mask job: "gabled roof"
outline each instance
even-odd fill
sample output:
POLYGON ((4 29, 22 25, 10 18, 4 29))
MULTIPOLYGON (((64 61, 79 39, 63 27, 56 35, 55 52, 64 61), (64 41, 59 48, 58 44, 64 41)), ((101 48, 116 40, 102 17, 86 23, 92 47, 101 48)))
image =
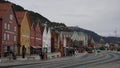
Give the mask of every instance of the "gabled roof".
POLYGON ((79 36, 77 32, 74 32, 71 38, 72 40, 76 40, 79 41, 79 39, 80 41, 79 36))
POLYGON ((10 3, 0 3, 0 18, 2 18, 6 12, 9 12, 9 10, 12 6, 12 4, 10 3))
POLYGON ((17 13, 16 11, 16 15, 18 22, 18 24, 21 25, 23 19, 26 12, 27 11, 18 11, 17 13))
POLYGON ((35 31, 35 26, 33 22, 32 25, 31 24, 30 29, 35 31))

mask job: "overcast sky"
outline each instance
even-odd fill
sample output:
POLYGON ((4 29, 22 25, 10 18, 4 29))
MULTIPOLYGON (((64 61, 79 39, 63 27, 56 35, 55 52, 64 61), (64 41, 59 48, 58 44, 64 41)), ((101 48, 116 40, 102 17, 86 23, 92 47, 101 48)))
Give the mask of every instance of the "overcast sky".
POLYGON ((117 33, 117 36, 120 36, 120 0, 7 0, 19 5, 20 5, 26 9, 34 11, 39 13, 50 20, 51 21, 60 22, 64 23, 68 26, 78 26, 85 29, 91 30, 99 34, 99 35, 108 36, 115 36, 114 30, 115 31, 116 29, 117 33))

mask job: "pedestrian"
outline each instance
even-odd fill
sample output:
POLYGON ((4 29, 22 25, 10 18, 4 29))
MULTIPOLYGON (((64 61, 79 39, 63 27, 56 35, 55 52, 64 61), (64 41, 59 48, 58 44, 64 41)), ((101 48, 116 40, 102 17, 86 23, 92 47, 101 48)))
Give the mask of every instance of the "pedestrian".
POLYGON ((44 52, 43 51, 41 56, 43 61, 44 59, 44 52))
POLYGON ((42 52, 39 53, 40 59, 41 61, 42 59, 42 52))
POLYGON ((26 50, 25 46, 23 44, 22 49, 22 58, 25 58, 26 50))

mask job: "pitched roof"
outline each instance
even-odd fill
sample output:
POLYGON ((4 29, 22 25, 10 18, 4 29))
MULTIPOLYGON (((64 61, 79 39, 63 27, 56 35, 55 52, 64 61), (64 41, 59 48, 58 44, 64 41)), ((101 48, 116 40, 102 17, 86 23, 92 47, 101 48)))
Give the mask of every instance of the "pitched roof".
POLYGON ((12 4, 10 3, 0 3, 0 18, 2 18, 6 12, 10 11, 9 10, 12 6, 12 4))
POLYGON ((26 12, 27 11, 19 11, 14 13, 16 13, 17 21, 18 19, 18 23, 20 26, 23 19, 26 12))

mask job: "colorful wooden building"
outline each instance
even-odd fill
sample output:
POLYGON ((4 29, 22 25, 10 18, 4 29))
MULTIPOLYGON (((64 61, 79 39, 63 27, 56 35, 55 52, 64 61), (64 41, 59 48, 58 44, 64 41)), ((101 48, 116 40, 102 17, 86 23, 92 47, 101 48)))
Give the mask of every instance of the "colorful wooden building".
POLYGON ((0 3, 0 37, 1 37, 0 41, 1 39, 0 44, 0 53, 2 53, 2 55, 7 56, 10 51, 11 53, 11 51, 17 54, 17 42, 18 30, 18 26, 17 19, 16 18, 14 9, 11 3, 0 3))
POLYGON ((22 47, 25 46, 26 50, 26 54, 30 54, 30 23, 27 11, 19 11, 21 12, 16 12, 16 14, 19 26, 19 35, 17 36, 19 36, 18 40, 20 45, 19 46, 20 52, 19 50, 21 56, 22 51, 22 47))
POLYGON ((62 31, 59 36, 59 47, 61 55, 62 58, 64 55, 64 37, 62 33, 62 31))
POLYGON ((59 52, 60 50, 60 44, 59 33, 58 33, 54 31, 52 31, 51 38, 51 52, 59 52))
POLYGON ((51 53, 51 30, 52 29, 48 28, 47 38, 48 44, 47 42, 48 48, 48 53, 51 53))
POLYGON ((47 53, 51 53, 51 29, 49 27, 47 31, 47 27, 46 23, 44 29, 43 33, 43 37, 42 41, 43 39, 42 44, 42 46, 45 50, 46 48, 47 53))
POLYGON ((43 51, 47 51, 47 25, 45 23, 44 30, 42 36, 42 45, 43 51))
POLYGON ((30 50, 30 54, 34 54, 34 48, 33 50, 32 46, 35 46, 35 39, 36 41, 35 32, 35 28, 34 23, 31 24, 30 37, 30 47, 31 45, 30 50))
POLYGON ((42 51, 42 34, 40 24, 40 22, 37 22, 35 29, 35 49, 36 53, 40 53, 38 52, 42 51))

